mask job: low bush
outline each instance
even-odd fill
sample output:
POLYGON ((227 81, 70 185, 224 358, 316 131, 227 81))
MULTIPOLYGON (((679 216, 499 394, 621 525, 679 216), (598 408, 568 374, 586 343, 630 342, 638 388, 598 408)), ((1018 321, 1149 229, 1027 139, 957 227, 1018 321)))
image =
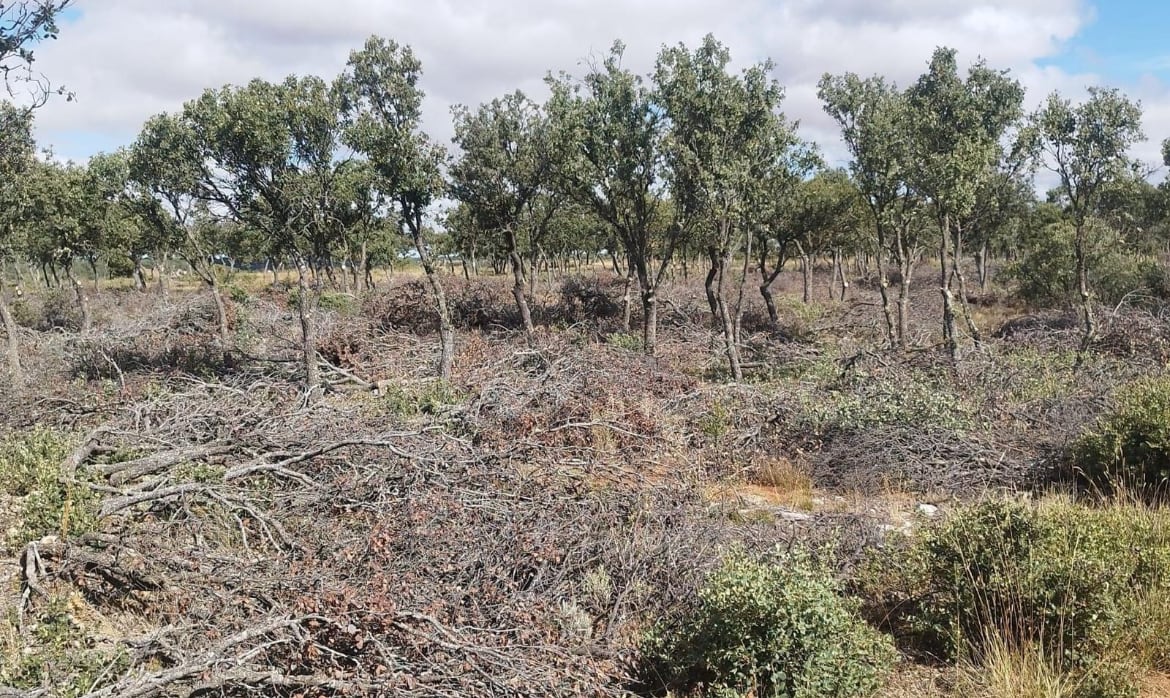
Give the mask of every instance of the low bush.
POLYGON ((1112 489, 1118 484, 1141 488, 1165 486, 1170 474, 1170 376, 1161 376, 1138 380, 1119 391, 1113 408, 1070 445, 1070 460, 1078 475, 1095 486, 1112 489))
POLYGON ((865 624, 849 601, 842 598, 835 577, 796 554, 773 562, 759 562, 738 553, 731 555, 699 591, 694 607, 652 628, 642 643, 641 676, 654 688, 708 696, 746 696, 804 698, 867 696, 874 692, 893 663, 894 654, 890 640, 865 624))
POLYGON ((87 484, 70 481, 60 471, 61 464, 70 452, 71 446, 66 436, 55 431, 39 429, 8 435, 0 441, 0 492, 19 500, 19 521, 7 532, 5 543, 12 548, 18 548, 26 543, 51 534, 66 536, 75 535, 92 530, 95 524, 96 498, 87 484))
POLYGON ((905 547, 882 555, 865 579, 883 591, 880 607, 910 648, 948 660, 985 661, 1004 646, 1023 653, 1038 649, 1053 662, 1052 670, 1074 679, 1080 696, 1122 696, 1131 694, 1137 672, 1164 662, 1166 651, 1149 633, 1149 618, 1165 617, 1170 591, 1170 516, 1134 507, 1089 508, 1067 503, 1039 506, 997 501, 974 506, 929 529, 905 547))

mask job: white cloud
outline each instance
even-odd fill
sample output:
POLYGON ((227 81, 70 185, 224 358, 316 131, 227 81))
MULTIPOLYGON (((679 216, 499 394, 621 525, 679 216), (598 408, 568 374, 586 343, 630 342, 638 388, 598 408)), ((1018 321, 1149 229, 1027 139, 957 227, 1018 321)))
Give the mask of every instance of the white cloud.
MULTIPOLYGON (((983 56, 993 67, 1010 68, 1029 89, 1034 103, 1053 88, 1074 91, 1099 80, 1094 75, 1069 75, 1039 62, 1056 54, 1092 17, 1082 0, 730 0, 717 3, 705 0, 433 0, 426 2, 353 0, 80 0, 81 19, 64 27, 58 41, 40 48, 37 67, 76 93, 77 102, 54 101, 38 115, 42 142, 69 141, 73 157, 87 157, 95 142, 108 146, 130 141, 148 115, 175 109, 205 88, 262 77, 275 80, 292 73, 335 76, 349 53, 374 32, 412 46, 424 62, 425 127, 441 141, 450 138, 450 104, 475 104, 518 88, 541 95, 547 71, 581 72, 584 60, 604 54, 615 38, 627 43, 626 63, 634 69, 647 72, 662 44, 695 43, 709 31, 729 46, 738 66, 773 58, 777 77, 788 89, 787 113, 804 124, 804 134, 821 142, 833 159, 842 156, 834 128, 821 111, 814 84, 824 72, 882 73, 905 85, 921 72, 936 45, 954 46, 964 61, 983 56)), ((1170 95, 1163 84, 1134 86, 1147 105, 1151 135, 1170 130, 1170 95)))

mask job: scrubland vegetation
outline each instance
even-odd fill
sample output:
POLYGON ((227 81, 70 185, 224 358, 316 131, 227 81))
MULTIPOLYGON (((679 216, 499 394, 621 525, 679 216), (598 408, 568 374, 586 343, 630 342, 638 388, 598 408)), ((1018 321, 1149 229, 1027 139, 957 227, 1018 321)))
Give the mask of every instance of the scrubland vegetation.
MULTIPOLYGON (((698 48, 666 47, 647 77, 623 69, 621 45, 583 77, 552 76, 544 104, 517 93, 454 115, 457 136, 450 154, 420 129, 421 65, 407 47, 374 36, 334 79, 303 77, 215 89, 147 122, 134 144, 80 166, 36 158, 28 127, 37 107, 6 105, 0 113, 0 291, 6 371, 0 393, 0 696, 670 696, 1094 698, 1165 695, 1170 679, 1170 400, 1166 196, 1126 154, 1140 134, 1140 109, 1114 90, 1095 90, 1077 106, 1055 94, 1030 115, 1016 80, 979 62, 962 76, 954 51, 938 49, 921 78, 904 90, 879 77, 824 76, 820 94, 852 153, 849 171, 830 169, 781 112, 783 93, 763 64, 732 75, 727 50, 710 36, 698 48), (1048 166, 1060 185, 1039 201, 1033 175, 1048 166)), ((0 63, 8 80, 37 86, 29 46, 55 34, 53 19, 69 2, 0 5, 0 63)))

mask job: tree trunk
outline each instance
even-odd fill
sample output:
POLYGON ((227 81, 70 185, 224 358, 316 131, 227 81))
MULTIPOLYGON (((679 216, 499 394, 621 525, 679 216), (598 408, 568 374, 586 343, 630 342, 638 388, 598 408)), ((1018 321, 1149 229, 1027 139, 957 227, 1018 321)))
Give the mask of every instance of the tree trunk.
POLYGON ((1077 365, 1082 364, 1085 356, 1091 347, 1096 331, 1096 325, 1091 300, 1091 295, 1088 282, 1087 263, 1085 248, 1085 225, 1082 221, 1077 227, 1075 245, 1076 269, 1081 306, 1083 326, 1083 332, 1077 359, 1077 365))
POLYGON ((901 278, 898 302, 897 346, 904 351, 908 349, 910 332, 909 320, 910 314, 909 302, 914 264, 911 251, 906 242, 906 231, 904 227, 899 227, 896 231, 895 243, 897 251, 897 260, 901 278))
POLYGON ((837 275, 837 279, 839 283, 840 299, 843 303, 847 298, 847 293, 850 285, 848 279, 846 269, 847 265, 844 260, 844 253, 839 249, 834 252, 836 269, 837 275))
POLYGON ((953 271, 950 267, 950 259, 951 255, 950 244, 951 236, 949 218, 944 217, 940 238, 939 256, 940 264, 940 288, 943 304, 943 337, 948 353, 953 361, 958 361, 958 342, 952 288, 952 281, 953 271))
POLYGON ((805 304, 810 303, 812 298, 812 256, 802 251, 800 255, 803 281, 803 288, 802 299, 805 304))
POLYGON ((133 254, 131 258, 133 265, 133 271, 132 276, 134 280, 136 290, 142 292, 147 291, 147 283, 141 260, 141 255, 133 254))
POLYGON ((718 271, 717 290, 717 301, 718 315, 724 342, 724 350, 729 363, 729 368, 733 378, 737 383, 743 380, 733 322, 727 301, 726 290, 726 272, 730 265, 731 257, 731 249, 729 245, 721 257, 718 271))
POLYGON ((443 287, 433 263, 433 260, 422 236, 422 212, 416 212, 408 221, 410 233, 431 291, 439 321, 440 335, 440 354, 438 366, 438 376, 443 380, 449 380, 451 376, 455 347, 455 329, 443 287))
POLYGON ((982 346, 982 335, 975 321, 967 296, 967 289, 964 272, 962 268, 963 248, 963 237, 961 223, 955 227, 952 249, 952 269, 954 276, 958 283, 958 288, 960 303, 968 330, 976 347, 982 346))
POLYGON ((643 347, 645 355, 651 357, 655 356, 656 350, 657 310, 656 287, 645 288, 642 295, 643 315, 643 347))
POLYGON ((512 268, 514 282, 512 291, 520 314, 529 347, 535 347, 535 330, 525 290, 526 279, 523 259, 518 249, 514 231, 509 227, 505 233, 509 256, 512 268))
POLYGON ((220 340, 226 345, 228 343, 230 335, 226 305, 220 286, 212 269, 209 278, 210 280, 208 284, 216 307, 218 332, 220 340))
POLYGON ((84 292, 82 285, 73 274, 71 264, 64 264, 64 269, 66 277, 74 291, 76 300, 80 314, 81 332, 86 334, 91 328, 91 315, 88 300, 84 292))
POLYGON ((886 325, 888 341, 891 348, 905 347, 900 324, 895 326, 894 314, 889 292, 889 280, 885 264, 885 252, 884 241, 879 235, 878 248, 876 255, 876 264, 879 280, 879 290, 883 315, 886 325))
POLYGON ((987 244, 983 243, 977 253, 976 258, 977 272, 981 293, 987 293, 989 286, 988 257, 988 251, 987 244))
POLYGON ((623 331, 628 334, 631 330, 632 316, 632 293, 635 280, 635 272, 632 264, 630 264, 626 276, 623 295, 623 321, 622 325, 623 331))
POLYGON ((309 274, 308 264, 302 259, 297 259, 298 288, 298 300, 297 307, 302 336, 302 367, 306 391, 312 396, 317 390, 320 385, 320 375, 317 356, 314 316, 316 291, 310 288, 307 278, 309 274))
POLYGON ((778 329, 779 323, 778 313, 770 287, 784 267, 783 251, 779 254, 776 269, 771 272, 767 272, 767 244, 761 244, 759 252, 759 268, 761 280, 759 291, 764 300, 773 330, 778 329))
POLYGON ((93 285, 95 293, 99 292, 100 288, 99 281, 99 275, 96 263, 96 257, 87 257, 87 261, 91 269, 91 272, 93 276, 93 285))
POLYGON ((161 266, 157 271, 158 276, 157 281, 157 286, 161 294, 165 297, 169 295, 169 282, 167 272, 167 263, 169 255, 168 253, 163 253, 161 260, 161 266))
POLYGON ((738 284, 734 316, 734 336, 737 343, 742 340, 742 321, 744 310, 744 295, 752 259, 754 235, 747 232, 745 241, 744 260, 742 271, 738 284))
POLYGON ((713 325, 718 326, 720 319, 719 314, 718 297, 716 289, 718 278, 720 273, 721 257, 717 248, 713 246, 707 249, 709 265, 709 269, 705 279, 705 292, 712 318, 713 325))
POLYGON ((10 310, 3 281, 0 279, 0 317, 6 336, 6 355, 10 377, 12 384, 20 384, 23 378, 23 374, 20 360, 19 331, 17 324, 10 310))

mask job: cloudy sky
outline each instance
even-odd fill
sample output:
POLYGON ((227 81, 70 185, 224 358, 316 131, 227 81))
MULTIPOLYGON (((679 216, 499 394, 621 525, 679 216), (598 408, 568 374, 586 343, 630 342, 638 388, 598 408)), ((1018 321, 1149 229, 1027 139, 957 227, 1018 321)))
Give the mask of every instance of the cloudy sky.
POLYGON ((274 80, 293 73, 336 76, 349 54, 373 32, 412 46, 423 61, 426 129, 445 142, 451 135, 449 108, 456 103, 474 105, 518 88, 537 96, 543 94, 542 78, 548 71, 582 72, 585 62, 604 53, 615 38, 627 43, 626 65, 647 72, 662 44, 695 44, 709 31, 728 46, 739 67, 771 57, 777 79, 787 88, 786 113, 801 121, 803 135, 820 143, 831 159, 842 165, 842 148, 815 95, 815 81, 825 72, 881 73, 906 85, 922 72, 935 46, 955 46, 964 62, 983 56, 992 67, 1009 69, 1027 87, 1032 105, 1053 89, 1078 97, 1087 85, 1116 85, 1144 104, 1149 142, 1135 153, 1152 163, 1159 160, 1158 142, 1170 135, 1170 49, 1165 49, 1163 31, 1170 23, 1170 3, 1158 0, 548 0, 93 0, 78 0, 56 41, 39 48, 37 68, 76 94, 76 102, 55 101, 38 113, 40 142, 53 147, 58 157, 80 159, 130 142, 148 115, 177 108, 206 88, 261 77, 274 80))

